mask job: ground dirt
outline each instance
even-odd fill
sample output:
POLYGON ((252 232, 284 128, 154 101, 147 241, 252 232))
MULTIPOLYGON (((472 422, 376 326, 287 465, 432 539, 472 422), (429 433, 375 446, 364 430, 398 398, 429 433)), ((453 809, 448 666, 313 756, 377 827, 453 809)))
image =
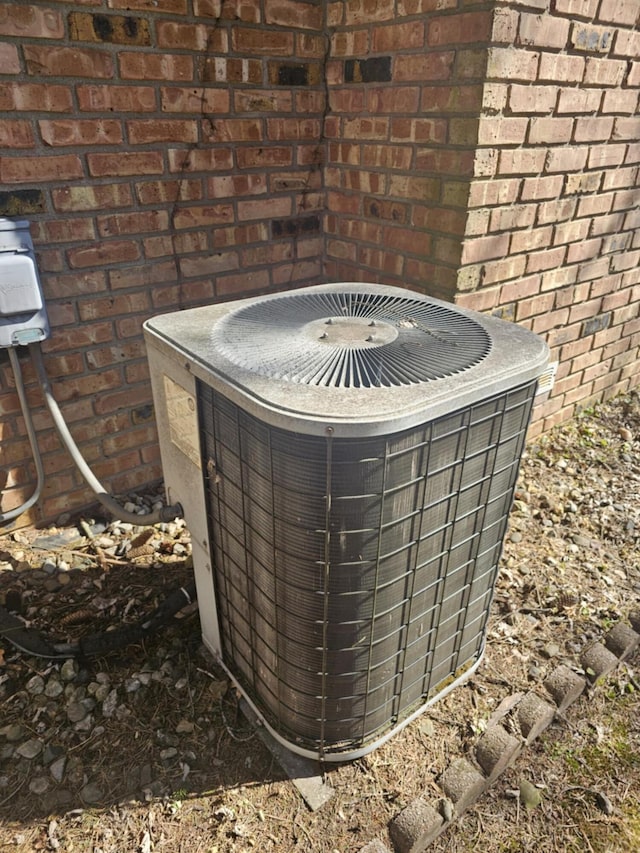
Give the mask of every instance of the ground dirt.
MULTIPOLYGON (((238 709, 237 697, 201 645, 197 613, 188 612, 158 633, 119 652, 73 664, 30 656, 0 640, 0 850, 105 853, 243 853, 250 851, 354 853, 375 837, 391 847, 387 826, 406 804, 423 793, 442 796, 435 780, 454 758, 467 754, 503 700, 534 688, 544 696, 544 677, 561 662, 579 671, 580 653, 640 605, 640 400, 629 394, 594 408, 529 444, 523 462, 489 625, 486 656, 474 675, 377 750, 354 762, 326 768, 326 779, 336 792, 328 804, 312 813, 238 709)), ((580 699, 524 752, 483 797, 428 849, 435 851, 547 851, 613 853, 640 850, 640 655, 639 651, 580 699), (528 808, 518 795, 522 781, 532 783, 541 796, 540 804, 528 808)), ((179 524, 145 531, 100 525, 90 518, 46 531, 19 532, 0 537, 0 601, 57 641, 72 642, 85 631, 105 630, 115 622, 138 620, 191 574, 188 531, 179 524)))

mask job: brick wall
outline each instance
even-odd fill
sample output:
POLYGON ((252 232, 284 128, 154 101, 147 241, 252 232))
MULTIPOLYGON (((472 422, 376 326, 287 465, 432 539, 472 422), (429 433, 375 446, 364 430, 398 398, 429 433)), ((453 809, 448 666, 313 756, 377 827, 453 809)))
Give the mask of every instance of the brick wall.
POLYGON ((369 280, 422 289, 442 298, 454 299, 467 217, 467 202, 474 166, 478 117, 481 111, 487 42, 491 34, 492 16, 489 3, 459 3, 455 0, 382 0, 375 3, 355 0, 329 3, 328 13, 332 34, 332 48, 328 71, 330 114, 326 123, 327 163, 325 174, 328 210, 326 232, 327 271, 330 279, 369 280))
MULTIPOLYGON (((50 315, 53 337, 44 345, 47 367, 66 420, 88 461, 109 489, 119 494, 161 476, 141 326, 149 315, 211 301, 330 280, 372 280, 418 289, 523 323, 547 337, 559 366, 554 393, 536 410, 534 433, 570 416, 577 406, 625 389, 636 381, 640 341, 639 131, 640 43, 635 0, 172 0, 0 0, 0 214, 30 218, 50 315)), ((44 499, 23 523, 53 518, 93 500, 57 439, 25 359, 25 373, 47 474, 44 499)), ((0 481, 3 511, 20 504, 33 488, 30 452, 6 356, 0 352, 0 481)))
POLYGON ((559 365, 553 394, 536 412, 532 434, 570 417, 576 408, 621 392, 636 384, 640 351, 640 194, 638 183, 640 158, 638 102, 640 87, 640 34, 637 29, 640 5, 632 0, 533 0, 503 3, 496 9, 478 137, 478 156, 469 198, 469 214, 458 276, 457 303, 496 312, 545 336, 559 365))
MULTIPOLYGON (((120 493, 161 476, 141 324, 150 315, 217 299, 317 282, 321 272, 322 132, 325 110, 325 39, 323 4, 316 0, 23 0, 19 2, 0 2, 0 214, 30 218, 52 329, 52 337, 44 346, 46 366, 67 423, 95 473, 111 491, 120 493)), ((50 518, 91 502, 91 495, 58 442, 25 358, 25 373, 47 474, 43 500, 29 519, 50 518)), ((33 488, 30 452, 6 355, 0 354, 0 394, 2 511, 18 506, 33 488)))

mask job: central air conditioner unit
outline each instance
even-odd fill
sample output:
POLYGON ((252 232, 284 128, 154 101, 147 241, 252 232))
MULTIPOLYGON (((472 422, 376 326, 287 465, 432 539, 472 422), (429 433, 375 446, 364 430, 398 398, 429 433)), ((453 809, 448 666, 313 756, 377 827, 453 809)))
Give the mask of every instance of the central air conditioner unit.
POLYGON ((368 753, 470 674, 481 660, 501 549, 537 382, 549 359, 545 342, 524 328, 405 290, 370 284, 341 283, 207 306, 153 318, 144 324, 166 484, 171 503, 181 502, 191 535, 203 640, 272 734, 283 744, 301 755, 342 762, 368 753))

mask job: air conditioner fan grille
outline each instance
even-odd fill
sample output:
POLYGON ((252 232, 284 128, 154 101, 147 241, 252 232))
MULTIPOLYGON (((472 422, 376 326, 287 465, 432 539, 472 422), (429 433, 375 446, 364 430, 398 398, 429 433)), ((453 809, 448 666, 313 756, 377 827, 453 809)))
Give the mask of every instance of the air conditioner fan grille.
POLYGON ((413 385, 450 376, 478 364, 488 355, 491 345, 489 336, 478 323, 459 312, 428 300, 384 294, 345 290, 338 292, 301 292, 253 302, 230 313, 212 332, 212 345, 230 362, 252 373, 304 385, 329 388, 369 388, 413 385))

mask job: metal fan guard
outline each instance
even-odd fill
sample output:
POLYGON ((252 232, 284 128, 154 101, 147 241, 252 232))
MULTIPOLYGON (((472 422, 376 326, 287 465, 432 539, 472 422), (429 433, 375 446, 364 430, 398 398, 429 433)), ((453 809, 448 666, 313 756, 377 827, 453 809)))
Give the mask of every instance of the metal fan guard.
POLYGON ((371 388, 415 385, 459 373, 481 362, 491 351, 491 338, 476 321, 440 304, 408 297, 352 290, 336 292, 297 292, 241 306, 220 321, 211 333, 211 343, 228 361, 252 373, 304 385, 329 388, 371 388))

